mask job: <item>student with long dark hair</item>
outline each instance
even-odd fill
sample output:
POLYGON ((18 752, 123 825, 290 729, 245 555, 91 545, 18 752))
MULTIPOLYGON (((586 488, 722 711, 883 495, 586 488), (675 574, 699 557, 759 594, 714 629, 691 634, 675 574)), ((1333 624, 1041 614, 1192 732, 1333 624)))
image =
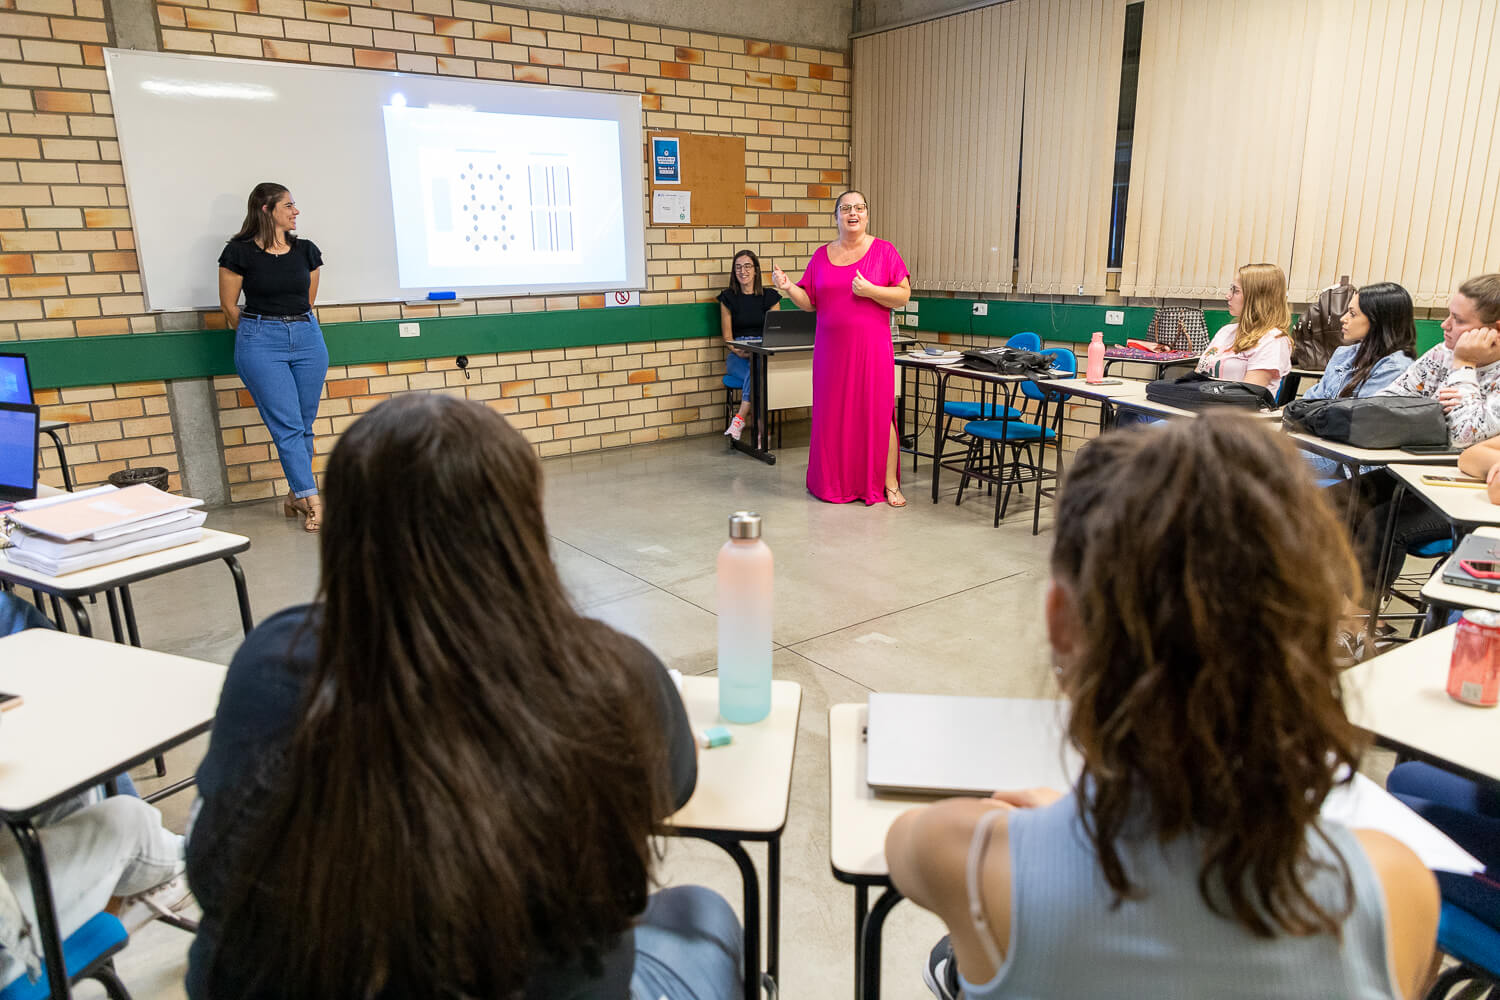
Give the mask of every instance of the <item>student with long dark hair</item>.
MULTIPOLYGON (((1306 399, 1332 399, 1373 396, 1393 382, 1412 364, 1415 356, 1416 333, 1413 304, 1409 294, 1401 285, 1391 282, 1379 282, 1364 286, 1353 293, 1342 320, 1342 345, 1332 352, 1321 379, 1304 394, 1306 399)), ((1330 458, 1308 454, 1306 458, 1319 476, 1336 478, 1342 476, 1342 467, 1330 458)))
POLYGON ((314 447, 313 428, 328 366, 328 353, 321 329, 312 311, 318 288, 322 257, 316 245, 294 234, 298 210, 288 189, 278 183, 262 182, 250 192, 243 226, 227 243, 218 260, 219 299, 227 323, 235 332, 235 370, 247 387, 274 444, 290 490, 282 505, 288 518, 301 514, 305 531, 316 532, 321 524, 321 502, 312 467, 314 447), (244 306, 238 304, 243 290, 244 306))
POLYGON ((685 886, 649 894, 652 831, 691 795, 696 776, 695 747, 679 694, 661 663, 641 644, 574 610, 549 555, 538 463, 521 435, 487 407, 438 395, 408 395, 380 404, 347 430, 331 455, 326 481, 330 520, 322 535, 320 601, 273 615, 248 637, 230 665, 210 747, 197 776, 201 803, 188 847, 188 876, 205 915, 190 955, 187 989, 192 998, 597 998, 636 995, 654 1000, 720 1000, 740 990, 740 929, 729 905, 709 890, 685 886))
POLYGON ((1409 997, 1417 995, 1432 955, 1439 907, 1434 878, 1411 850, 1380 832, 1351 830, 1319 815, 1325 798, 1357 765, 1363 738, 1345 716, 1332 650, 1340 606, 1356 569, 1342 531, 1286 439, 1241 416, 1209 413, 1195 420, 1163 423, 1154 433, 1109 433, 1086 445, 1072 462, 1060 496, 1044 612, 1056 676, 1068 701, 1065 734, 1082 759, 1081 775, 1068 795, 1037 789, 947 801, 903 814, 888 833, 885 856, 899 891, 942 918, 951 933, 929 960, 928 983, 939 996, 986 1000, 1008 997, 1409 997))
POLYGON ((781 296, 773 289, 764 287, 759 259, 754 252, 747 249, 738 251, 732 259, 732 268, 728 287, 719 293, 721 335, 727 346, 725 385, 741 389, 741 405, 724 433, 738 442, 742 434, 752 406, 749 352, 734 343, 744 337, 761 337, 767 312, 779 309, 781 296))

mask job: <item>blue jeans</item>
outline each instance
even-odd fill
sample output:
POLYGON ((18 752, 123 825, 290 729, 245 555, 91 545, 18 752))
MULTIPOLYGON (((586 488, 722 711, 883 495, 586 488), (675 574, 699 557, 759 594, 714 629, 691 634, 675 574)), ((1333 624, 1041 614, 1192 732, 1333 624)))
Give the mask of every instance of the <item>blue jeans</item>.
POLYGON ((741 926, 729 904, 719 894, 700 886, 678 886, 654 892, 634 929, 636 954, 631 983, 631 1000, 729 1000, 743 993, 743 939, 741 926))
POLYGON ((242 314, 236 331, 234 357, 237 373, 248 388, 273 441, 292 495, 301 498, 319 493, 312 469, 314 445, 313 427, 329 362, 326 345, 315 317, 310 313, 292 320, 254 318, 252 314, 242 314))
POLYGON ((1494 927, 1500 927, 1500 835, 1500 787, 1492 783, 1482 784, 1422 762, 1411 761, 1397 765, 1387 778, 1387 790, 1443 832, 1487 867, 1485 872, 1474 876, 1459 875, 1451 872, 1436 872, 1443 900, 1462 908, 1494 927))
POLYGON ((726 374, 724 378, 725 387, 741 389, 742 394, 742 401, 749 400, 751 396, 751 376, 750 359, 742 357, 730 351, 726 357, 726 374))

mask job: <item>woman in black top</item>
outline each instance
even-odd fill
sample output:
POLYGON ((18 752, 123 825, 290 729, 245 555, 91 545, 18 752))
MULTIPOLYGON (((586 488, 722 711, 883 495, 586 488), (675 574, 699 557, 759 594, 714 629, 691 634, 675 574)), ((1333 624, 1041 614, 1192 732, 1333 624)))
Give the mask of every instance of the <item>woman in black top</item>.
POLYGON ((725 387, 741 389, 741 406, 724 434, 739 441, 749 413, 751 404, 749 352, 735 345, 734 341, 747 337, 760 338, 763 329, 766 313, 779 308, 780 296, 775 290, 763 287, 758 257, 750 250, 741 250, 734 256, 729 286, 719 296, 722 338, 729 346, 726 361, 725 387))
POLYGON ((682 700, 664 666, 642 644, 575 610, 552 562, 541 501, 541 468, 523 436, 484 405, 438 395, 408 394, 378 405, 349 428, 332 451, 325 476, 331 523, 322 535, 319 603, 284 610, 261 623, 244 641, 228 671, 208 752, 198 771, 199 808, 187 849, 188 878, 204 914, 190 953, 186 987, 191 1000, 451 1000, 458 997, 539 1000, 726 1000, 741 993, 742 932, 730 905, 707 888, 677 885, 651 894, 652 834, 691 796, 697 776, 694 741, 682 700))
POLYGON ((252 189, 242 229, 228 241, 219 259, 219 298, 228 325, 236 331, 234 356, 237 373, 248 388, 276 448, 290 490, 283 507, 287 517, 302 514, 305 531, 316 532, 320 526, 321 502, 312 469, 314 446, 313 428, 328 366, 328 354, 321 330, 311 310, 317 293, 322 256, 315 245, 294 235, 298 211, 287 188, 267 181, 252 189), (243 310, 237 305, 242 289, 245 299, 243 310))

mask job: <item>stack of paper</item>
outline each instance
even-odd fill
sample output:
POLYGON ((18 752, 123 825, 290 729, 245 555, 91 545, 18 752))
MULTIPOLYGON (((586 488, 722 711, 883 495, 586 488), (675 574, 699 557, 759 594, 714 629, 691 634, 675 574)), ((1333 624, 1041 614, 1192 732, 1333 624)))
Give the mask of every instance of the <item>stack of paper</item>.
POLYGON ((18 503, 9 516, 13 525, 7 557, 12 564, 57 576, 200 540, 206 514, 191 508, 201 507, 202 500, 172 495, 145 484, 119 489, 112 486, 18 503))

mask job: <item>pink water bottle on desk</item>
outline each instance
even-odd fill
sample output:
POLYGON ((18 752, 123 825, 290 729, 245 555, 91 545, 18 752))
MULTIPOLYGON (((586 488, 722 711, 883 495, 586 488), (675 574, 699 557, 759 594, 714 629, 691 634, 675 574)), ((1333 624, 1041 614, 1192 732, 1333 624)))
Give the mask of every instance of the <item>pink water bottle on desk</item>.
POLYGON ((773 557, 761 536, 762 518, 758 513, 739 511, 729 518, 729 538, 717 556, 718 644, 719 713, 726 721, 742 724, 758 722, 770 714, 772 681, 772 601, 773 557))
POLYGON ((1085 379, 1088 384, 1100 384, 1104 379, 1105 355, 1105 347, 1102 337, 1102 332, 1094 332, 1090 343, 1087 349, 1086 372, 1085 379))
POLYGON ((1481 707, 1494 707, 1500 699, 1500 613, 1472 608, 1464 612, 1456 631, 1446 692, 1457 701, 1481 707))

